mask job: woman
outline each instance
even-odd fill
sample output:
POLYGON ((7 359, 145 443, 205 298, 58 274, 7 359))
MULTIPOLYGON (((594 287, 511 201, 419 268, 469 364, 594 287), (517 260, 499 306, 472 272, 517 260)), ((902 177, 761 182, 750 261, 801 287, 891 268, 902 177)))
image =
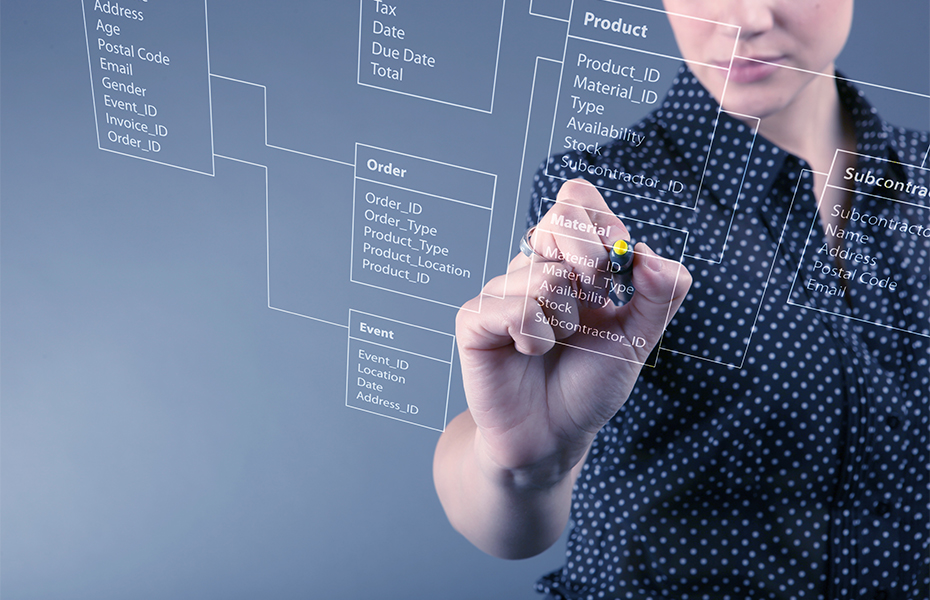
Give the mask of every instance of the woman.
MULTIPOLYGON (((907 223, 926 222, 926 209, 857 180, 855 194, 823 185, 827 173, 864 173, 927 187, 926 172, 911 168, 930 143, 927 136, 891 128, 880 120, 851 85, 834 77, 834 61, 849 35, 853 0, 665 1, 666 11, 703 19, 670 18, 686 64, 662 106, 635 128, 647 141, 635 149, 616 142, 597 156, 575 154, 549 159, 550 178, 538 173, 530 219, 545 215, 504 276, 486 285, 480 312, 475 298, 458 315, 457 334, 469 409, 452 421, 438 443, 433 471, 437 490, 451 523, 479 548, 499 557, 533 556, 553 543, 572 518, 567 565, 539 581, 539 590, 555 598, 926 598, 930 587, 927 540, 928 370, 929 237, 867 225, 860 215, 907 223), (629 232, 613 214, 632 215, 692 233, 684 266, 659 256, 642 242, 635 247, 632 301, 620 307, 580 301, 605 285, 603 262, 578 260, 570 268, 576 291, 551 301, 553 262, 606 249, 629 232), (584 161, 674 175, 695 191, 704 178, 698 211, 642 201, 628 194, 598 191, 604 180, 560 182, 578 176, 569 166, 584 161), (851 272, 869 244, 876 263, 899 285, 894 294, 863 284, 792 289, 812 223, 818 224, 828 278, 851 272), (610 339, 643 340, 609 356, 603 339, 583 338, 582 330, 606 332, 610 339), (732 47, 732 27, 718 27, 716 21, 741 27, 733 65, 719 49, 732 47), (669 325, 656 368, 640 369, 669 325), (574 223, 571 237, 559 232, 565 222, 574 223), (719 117, 713 145, 707 137, 719 117), (883 300, 868 301, 870 290, 883 300)), ((663 256, 676 256, 656 238, 651 243, 663 256)))

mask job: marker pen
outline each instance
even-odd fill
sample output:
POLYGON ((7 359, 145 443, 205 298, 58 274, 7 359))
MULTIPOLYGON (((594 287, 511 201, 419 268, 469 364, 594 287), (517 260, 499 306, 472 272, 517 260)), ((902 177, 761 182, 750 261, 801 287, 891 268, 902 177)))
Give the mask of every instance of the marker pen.
POLYGON ((634 291, 632 280, 633 262, 634 256, 633 243, 620 239, 615 242, 611 248, 609 255, 608 270, 611 274, 611 285, 610 298, 617 307, 631 301, 634 291))

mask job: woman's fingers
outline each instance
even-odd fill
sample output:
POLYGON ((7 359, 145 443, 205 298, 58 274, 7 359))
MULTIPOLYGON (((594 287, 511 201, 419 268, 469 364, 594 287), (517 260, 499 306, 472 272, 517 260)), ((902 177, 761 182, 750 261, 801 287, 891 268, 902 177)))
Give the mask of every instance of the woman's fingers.
POLYGON ((564 339, 576 332, 581 308, 576 298, 569 297, 563 298, 557 293, 561 281, 558 275, 543 266, 555 267, 559 263, 540 263, 513 270, 508 275, 495 278, 488 283, 480 296, 471 300, 462 307, 457 318, 457 335, 460 348, 471 349, 494 349, 513 344, 520 353, 528 355, 540 355, 551 349, 556 340, 564 339))
POLYGON ((635 247, 632 268, 632 286, 636 292, 627 307, 610 307, 609 294, 616 281, 608 269, 609 249, 617 239, 629 239, 629 232, 620 220, 610 212, 598 189, 584 180, 573 180, 562 186, 557 202, 531 234, 532 255, 518 254, 511 263, 506 276, 496 278, 487 284, 481 296, 464 305, 458 320, 459 344, 466 348, 494 349, 511 345, 523 355, 538 355, 547 352, 558 342, 574 347, 636 362, 644 362, 690 288, 690 274, 677 262, 659 257, 642 242, 635 247))

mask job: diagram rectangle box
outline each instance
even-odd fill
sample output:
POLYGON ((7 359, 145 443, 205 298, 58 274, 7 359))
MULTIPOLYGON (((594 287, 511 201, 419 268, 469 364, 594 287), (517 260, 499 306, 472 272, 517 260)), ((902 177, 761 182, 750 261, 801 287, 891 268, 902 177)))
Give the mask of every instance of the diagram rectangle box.
POLYGON ((825 196, 827 204, 818 210, 828 218, 822 225, 819 216, 815 217, 790 290, 789 303, 857 321, 930 338, 930 325, 927 321, 930 253, 930 170, 885 159, 838 150, 827 181, 827 188, 844 192, 843 196, 825 196), (905 310, 887 310, 894 306, 904 306, 905 310), (847 203, 837 198, 848 198, 847 203))
POLYGON ((447 412, 454 339, 453 335, 350 309, 347 366, 347 389, 346 406, 404 422, 439 431, 444 429, 447 412))
POLYGON ((354 282, 457 308, 469 299, 479 294, 485 278, 493 203, 495 176, 464 168, 365 146, 358 145, 354 199, 350 280, 354 282))
POLYGON ((357 84, 487 113, 492 111, 503 22, 504 0, 479 0, 453 3, 428 0, 360 0, 359 47, 357 84))
POLYGON ((206 2, 134 3, 132 9, 119 2, 104 0, 83 0, 86 39, 99 149, 114 152, 209 175, 213 175, 213 144, 206 2))
MULTIPOLYGON (((521 334, 537 337, 526 327, 527 323, 547 323, 551 326, 574 331, 572 336, 558 340, 557 344, 623 360, 654 366, 655 352, 644 360, 635 356, 638 349, 644 346, 644 338, 631 331, 628 335, 615 334, 607 323, 593 326, 577 322, 572 315, 581 305, 602 306, 607 299, 636 293, 631 282, 616 281, 606 270, 607 253, 602 241, 592 241, 576 231, 573 226, 557 219, 537 226, 537 231, 545 231, 553 237, 558 248, 571 248, 571 253, 563 255, 557 261, 549 248, 541 251, 551 260, 531 261, 525 297, 521 334), (529 287, 531 282, 538 282, 539 287, 529 287)), ((632 234, 635 242, 645 242, 652 248, 658 249, 657 260, 681 262, 689 233, 682 230, 636 219, 626 219, 626 223, 632 234)), ((666 302, 671 306, 672 296, 666 302)))
MULTIPOLYGON (((663 100, 683 61, 671 31, 668 12, 609 0, 576 0, 573 5, 562 63, 562 72, 550 139, 549 154, 577 151, 583 158, 560 165, 596 181, 599 187, 650 200, 695 206, 696 198, 683 182, 674 179, 657 177, 650 171, 627 172, 601 159, 607 145, 620 144, 633 153, 644 144, 651 132, 633 126, 663 100)), ((733 45, 725 49, 732 56, 738 29, 734 27, 733 45)), ((704 124, 710 139, 714 124, 704 124)))

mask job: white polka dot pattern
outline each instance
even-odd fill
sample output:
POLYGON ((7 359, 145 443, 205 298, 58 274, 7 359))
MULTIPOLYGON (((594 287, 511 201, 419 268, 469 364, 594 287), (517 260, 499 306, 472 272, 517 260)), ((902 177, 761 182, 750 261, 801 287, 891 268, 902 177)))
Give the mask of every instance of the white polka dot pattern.
MULTIPOLYGON (((883 237, 880 251, 899 272, 905 301, 890 304, 853 296, 865 314, 899 328, 887 329, 787 303, 789 287, 817 209, 809 169, 805 162, 756 137, 748 126, 724 114, 714 140, 708 142, 719 107, 685 68, 661 107, 636 127, 648 140, 636 149, 616 143, 602 150, 603 157, 571 153, 572 160, 679 179, 696 193, 708 151, 707 170, 696 210, 608 191, 603 194, 615 213, 689 230, 686 263, 696 282, 670 329, 656 369, 646 369, 630 399, 597 437, 575 489, 566 567, 539 580, 538 590, 555 598, 807 599, 930 598, 930 547, 928 541, 928 484, 930 365, 927 334, 930 327, 930 239, 904 235, 883 237)), ((930 142, 927 135, 887 127, 853 87, 840 81, 841 98, 855 119, 860 153, 918 165, 930 142)), ((529 222, 547 211, 563 179, 549 178, 541 168, 536 177, 529 222)), ((925 208, 897 206, 898 215, 926 222, 925 208)), ((549 169, 564 179, 578 176, 553 156, 549 169)), ((930 185, 923 170, 903 174, 919 185, 930 185)), ((660 253, 672 250, 643 235, 660 253)), ((589 176, 593 184, 624 187, 589 176)), ((818 308, 829 309, 829 301, 811 299, 818 308)), ((890 210, 886 201, 874 210, 890 210)))

